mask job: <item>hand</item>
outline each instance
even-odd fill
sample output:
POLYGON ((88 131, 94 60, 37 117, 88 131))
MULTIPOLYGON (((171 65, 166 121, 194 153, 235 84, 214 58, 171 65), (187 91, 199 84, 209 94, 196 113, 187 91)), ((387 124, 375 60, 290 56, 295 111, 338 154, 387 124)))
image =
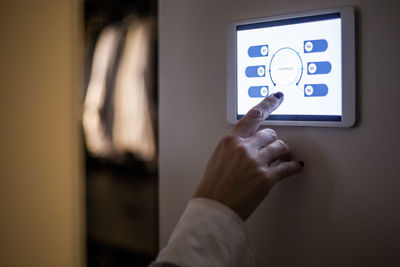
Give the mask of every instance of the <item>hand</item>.
POLYGON ((283 141, 279 140, 273 129, 265 129, 257 131, 260 125, 283 101, 283 94, 279 92, 267 97, 247 113, 226 136, 222 138, 212 155, 207 166, 204 176, 193 197, 202 197, 211 199, 226 205, 232 209, 244 220, 248 218, 266 196, 274 184, 287 177, 294 175, 302 170, 303 162, 291 161, 291 153, 289 148, 283 141))

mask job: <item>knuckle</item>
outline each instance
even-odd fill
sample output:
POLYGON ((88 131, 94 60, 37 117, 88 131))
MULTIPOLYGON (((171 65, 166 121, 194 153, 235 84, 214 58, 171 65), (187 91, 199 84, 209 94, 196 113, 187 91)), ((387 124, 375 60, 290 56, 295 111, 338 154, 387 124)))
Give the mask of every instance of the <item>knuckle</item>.
POLYGON ((240 143, 236 144, 235 148, 235 152, 240 156, 248 156, 248 152, 247 148, 244 144, 240 143))
POLYGON ((268 106, 275 106, 277 103, 278 102, 276 98, 274 97, 266 97, 264 103, 268 106))
POLYGON ((268 179, 269 175, 269 172, 267 167, 265 166, 260 165, 257 170, 260 175, 266 179, 268 179))
POLYGON ((260 138, 267 140, 269 140, 269 143, 271 143, 277 140, 278 139, 277 135, 275 131, 269 128, 265 128, 265 129, 259 131, 257 134, 260 138))
POLYGON ((237 143, 237 137, 233 135, 227 134, 229 135, 225 135, 221 140, 221 143, 226 146, 228 146, 233 145, 237 143))
POLYGON ((266 146, 265 148, 267 151, 267 153, 272 154, 276 154, 276 153, 278 149, 276 145, 273 145, 275 144, 273 143, 277 141, 274 141, 274 142, 270 144, 271 145, 266 146))
POLYGON ((264 110, 258 105, 254 107, 248 112, 248 114, 249 116, 255 119, 262 119, 264 116, 264 110))
POLYGON ((264 180, 266 184, 267 187, 271 187, 273 186, 276 179, 275 178, 273 174, 268 170, 264 170, 263 176, 264 174, 264 180))
POLYGON ((285 144, 281 139, 277 139, 279 140, 276 140, 276 144, 280 147, 285 145, 285 144))
POLYGON ((277 142, 280 149, 281 150, 284 152, 290 152, 290 148, 289 147, 286 143, 279 139, 275 142, 277 142))
POLYGON ((267 178, 268 170, 263 166, 262 165, 258 165, 256 169, 255 167, 255 172, 258 177, 260 177, 267 178))
POLYGON ((276 133, 273 129, 268 128, 264 130, 267 132, 268 132, 269 136, 272 137, 273 140, 277 140, 278 138, 277 134, 276 133))
POLYGON ((224 149, 228 149, 226 150, 231 152, 228 153, 233 153, 240 158, 250 158, 251 151, 249 149, 248 145, 239 137, 234 135, 228 134, 221 139, 220 144, 224 149))

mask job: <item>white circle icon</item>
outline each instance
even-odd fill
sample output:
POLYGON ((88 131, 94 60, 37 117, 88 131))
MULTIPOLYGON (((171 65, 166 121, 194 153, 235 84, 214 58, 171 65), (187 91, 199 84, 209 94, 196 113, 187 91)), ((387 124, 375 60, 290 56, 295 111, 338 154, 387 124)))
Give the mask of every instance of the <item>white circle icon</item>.
POLYGON ((305 49, 307 52, 311 52, 313 48, 313 46, 312 42, 306 42, 305 45, 305 49))
POLYGON ((262 46, 260 50, 261 54, 261 55, 266 56, 268 52, 268 50, 267 46, 262 46))
POLYGON ((271 78, 275 86, 276 85, 282 85, 287 86, 295 83, 299 81, 302 70, 302 62, 298 53, 294 50, 290 48, 282 48, 275 53, 271 61, 270 66, 270 72, 271 78))
POLYGON ((263 97, 267 96, 268 92, 268 89, 266 87, 262 87, 260 91, 261 96, 265 96, 263 97))
POLYGON ((264 67, 259 67, 257 71, 257 72, 259 76, 263 76, 265 74, 265 70, 264 67))
POLYGON ((307 85, 309 86, 306 86, 305 91, 306 95, 310 96, 311 95, 313 94, 313 87, 311 85, 307 85))
POLYGON ((317 69, 316 64, 312 63, 310 65, 309 63, 308 69, 309 73, 313 73, 312 74, 316 72, 317 69))

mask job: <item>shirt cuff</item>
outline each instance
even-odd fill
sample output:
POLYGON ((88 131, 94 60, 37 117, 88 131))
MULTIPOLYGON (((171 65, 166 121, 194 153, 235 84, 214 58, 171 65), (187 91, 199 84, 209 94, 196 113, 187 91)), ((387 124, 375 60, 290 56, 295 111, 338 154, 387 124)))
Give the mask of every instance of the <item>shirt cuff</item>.
POLYGON ((251 249, 246 236, 244 222, 232 209, 216 201, 205 198, 196 198, 190 200, 184 212, 174 230, 170 238, 166 247, 162 249, 157 258, 156 262, 168 262, 183 266, 253 266, 255 261, 253 252, 251 249))

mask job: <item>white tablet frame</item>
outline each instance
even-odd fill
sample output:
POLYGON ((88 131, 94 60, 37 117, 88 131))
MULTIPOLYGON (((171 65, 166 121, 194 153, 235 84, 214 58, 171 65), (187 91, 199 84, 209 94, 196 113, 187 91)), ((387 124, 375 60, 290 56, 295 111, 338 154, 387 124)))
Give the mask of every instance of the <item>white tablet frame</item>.
POLYGON ((227 49, 227 122, 234 125, 238 122, 237 115, 237 60, 236 55, 237 35, 236 26, 245 24, 249 24, 261 22, 281 20, 318 15, 324 15, 334 13, 340 13, 341 21, 342 43, 342 112, 341 121, 298 121, 276 120, 266 120, 261 124, 266 125, 295 126, 307 126, 330 127, 351 127, 354 125, 356 116, 356 81, 355 58, 355 32, 354 7, 349 6, 340 7, 316 10, 260 18, 235 21, 228 24, 227 49))

